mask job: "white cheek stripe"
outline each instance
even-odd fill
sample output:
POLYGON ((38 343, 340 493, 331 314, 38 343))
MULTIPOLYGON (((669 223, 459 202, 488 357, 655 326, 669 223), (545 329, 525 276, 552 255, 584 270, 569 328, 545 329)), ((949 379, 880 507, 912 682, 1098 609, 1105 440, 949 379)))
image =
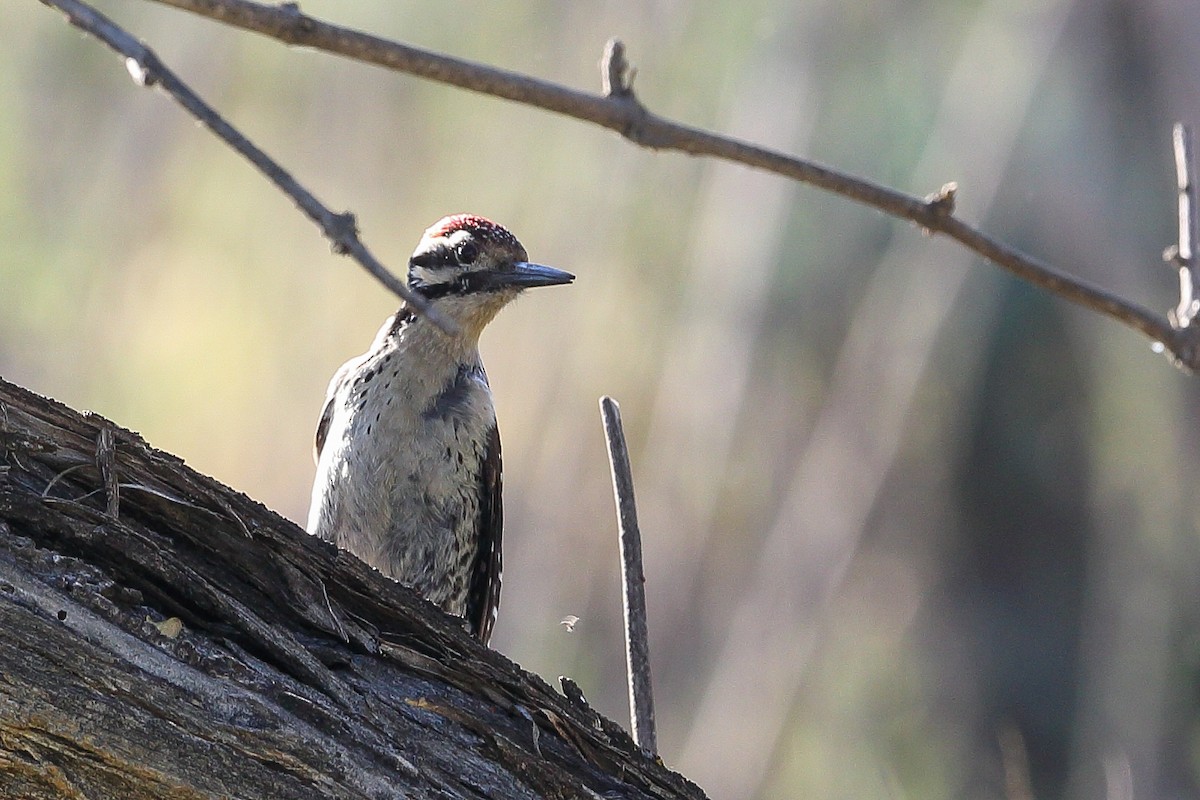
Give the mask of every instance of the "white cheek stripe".
POLYGON ((434 275, 430 270, 422 266, 417 266, 411 269, 411 278, 424 283, 428 284, 436 282, 434 275))

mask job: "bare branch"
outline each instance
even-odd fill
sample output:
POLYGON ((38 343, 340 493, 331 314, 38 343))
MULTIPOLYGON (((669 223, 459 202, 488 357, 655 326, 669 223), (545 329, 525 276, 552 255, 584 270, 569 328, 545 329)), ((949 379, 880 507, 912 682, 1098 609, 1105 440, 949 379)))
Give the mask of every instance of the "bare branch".
POLYGON ((657 753, 657 748, 649 655, 648 632, 641 543, 629 456, 621 422, 619 406, 610 396, 599 399, 611 467, 618 515, 619 537, 622 567, 627 666, 629 685, 631 726, 634 740, 639 746, 652 753, 657 753))
POLYGON ((947 204, 939 194, 924 200, 810 161, 658 117, 638 102, 625 76, 624 48, 616 41, 609 42, 601 65, 606 94, 596 95, 500 69, 446 56, 331 24, 302 13, 294 2, 272 7, 247 0, 153 0, 289 43, 314 48, 423 78, 514 101, 606 127, 643 147, 717 158, 763 170, 809 184, 911 222, 928 232, 944 234, 1023 280, 1138 330, 1171 354, 1177 366, 1193 370, 1200 368, 1200 344, 1190 332, 1184 336, 1163 317, 1091 284, 1058 271, 1043 262, 994 239, 953 215, 953 192, 947 204))
POLYGON ((455 333, 456 325, 431 309, 423 298, 411 292, 405 283, 393 275, 365 246, 359 238, 354 215, 348 212, 334 213, 322 204, 287 171, 222 117, 161 62, 155 53, 99 12, 79 0, 40 0, 45 4, 63 11, 71 24, 100 40, 126 58, 126 67, 135 81, 143 87, 160 86, 189 113, 250 162, 293 201, 320 229, 331 242, 334 253, 350 256, 387 288, 448 333, 455 333))

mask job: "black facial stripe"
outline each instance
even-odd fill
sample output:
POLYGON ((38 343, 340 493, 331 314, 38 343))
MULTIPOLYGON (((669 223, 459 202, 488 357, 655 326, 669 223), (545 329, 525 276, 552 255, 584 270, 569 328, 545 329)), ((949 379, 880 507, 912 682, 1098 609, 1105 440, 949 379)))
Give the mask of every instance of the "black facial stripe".
POLYGON ((428 300, 432 300, 453 295, 464 295, 489 290, 493 288, 489 270, 467 271, 448 281, 433 283, 410 279, 410 288, 428 300))
POLYGON ((441 246, 413 256, 409 262, 410 267, 423 267, 429 269, 438 269, 456 265, 457 261, 456 254, 445 246, 441 246))

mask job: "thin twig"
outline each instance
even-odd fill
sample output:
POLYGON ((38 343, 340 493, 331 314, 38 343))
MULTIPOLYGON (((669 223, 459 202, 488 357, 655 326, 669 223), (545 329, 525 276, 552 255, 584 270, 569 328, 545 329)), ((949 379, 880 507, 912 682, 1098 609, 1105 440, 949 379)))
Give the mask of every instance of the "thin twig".
POLYGON ((430 308, 424 299, 410 291, 405 283, 392 274, 364 245, 358 235, 356 220, 352 212, 334 213, 320 202, 287 171, 222 117, 160 61, 155 53, 105 16, 79 0, 41 0, 44 4, 63 11, 72 25, 92 35, 126 58, 126 67, 136 82, 143 87, 160 86, 191 115, 248 160, 282 191, 292 198, 301 211, 313 221, 330 241, 334 252, 351 257, 387 288, 448 333, 456 332, 456 325, 430 308))
POLYGON ((213 498, 218 506, 234 520, 245 537, 249 539, 253 537, 249 529, 243 519, 237 513, 229 502, 220 496, 217 496, 213 498))
POLYGON ((651 753, 657 753, 654 707, 652 694, 642 552, 629 456, 621 422, 619 406, 610 396, 599 399, 616 498, 622 571, 627 665, 629 684, 631 725, 634 742, 651 753))
POLYGON ((318 583, 320 584, 328 612, 339 636, 343 642, 349 643, 349 638, 338 616, 333 609, 328 593, 326 585, 324 581, 318 579, 318 583))
POLYGON ((1196 297, 1195 274, 1196 263, 1195 254, 1197 231, 1197 201, 1194 177, 1194 145, 1191 130, 1180 122, 1173 126, 1173 147, 1176 169, 1178 196, 1178 243, 1166 249, 1163 258, 1177 267, 1179 276, 1179 301, 1176 307, 1168 312, 1168 318, 1173 327, 1180 330, 1189 328, 1200 309, 1200 300, 1196 297))
MULTIPOLYGON (((61 471, 54 475, 42 490, 41 495, 41 499, 51 499, 49 493, 58 482, 74 471, 92 466, 92 465, 85 463, 76 464, 61 471)), ((56 499, 65 499, 63 498, 53 498, 56 499)))
POLYGON ((940 195, 922 199, 822 165, 722 135, 674 122, 651 113, 640 103, 620 72, 625 65, 623 49, 610 44, 601 68, 607 90, 604 96, 578 91, 554 83, 420 49, 322 21, 301 12, 293 2, 272 7, 247 0, 152 0, 299 46, 309 47, 401 72, 547 110, 614 130, 642 147, 712 157, 753 167, 809 184, 911 222, 930 233, 941 233, 1027 282, 1114 319, 1146 335, 1172 355, 1176 365, 1193 370, 1200 369, 1200 334, 1178 331, 1162 316, 1087 282, 1058 271, 1041 261, 994 239, 954 216, 952 204, 944 204, 940 195))
POLYGON ((202 511, 210 511, 203 507, 184 500, 165 491, 145 485, 134 483, 123 483, 118 486, 123 489, 143 492, 160 498, 181 506, 202 511))

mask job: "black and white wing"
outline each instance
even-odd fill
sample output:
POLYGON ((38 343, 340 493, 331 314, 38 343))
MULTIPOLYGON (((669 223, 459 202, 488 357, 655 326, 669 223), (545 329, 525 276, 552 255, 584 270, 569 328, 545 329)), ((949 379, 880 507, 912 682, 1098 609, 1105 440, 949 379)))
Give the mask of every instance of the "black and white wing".
POLYGON ((494 422, 489 432, 479 480, 480 499, 477 526, 478 547, 472 569, 466 606, 466 618, 472 632, 484 645, 488 644, 496 620, 500 599, 502 572, 502 530, 503 522, 500 437, 494 422))

